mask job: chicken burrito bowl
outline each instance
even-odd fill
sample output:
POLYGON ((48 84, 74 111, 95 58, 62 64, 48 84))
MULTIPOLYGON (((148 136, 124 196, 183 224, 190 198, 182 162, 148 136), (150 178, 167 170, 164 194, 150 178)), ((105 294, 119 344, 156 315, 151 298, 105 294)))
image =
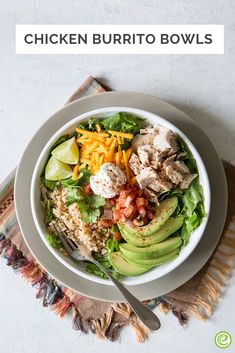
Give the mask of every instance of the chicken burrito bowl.
MULTIPOLYGON (((40 157, 33 178, 31 200, 34 218, 44 240, 52 252, 65 263, 71 262, 55 232, 55 226, 63 231, 69 239, 77 245, 83 244, 105 268, 110 269, 111 273, 125 282, 134 275, 142 281, 148 272, 152 274, 147 281, 160 276, 170 271, 186 258, 199 241, 204 229, 209 210, 209 185, 204 165, 198 153, 189 140, 173 125, 161 118, 148 117, 141 111, 128 108, 124 110, 120 108, 91 114, 82 119, 74 119, 58 132, 45 148, 40 157), (35 208, 36 198, 40 204, 41 212, 35 208), (44 223, 44 230, 38 220, 40 216, 44 223), (179 262, 182 253, 185 254, 179 262), (191 251, 185 251, 189 247, 191 251)), ((83 276, 99 281, 108 282, 105 274, 94 264, 85 261, 80 270, 77 265, 69 264, 82 272, 83 276)))

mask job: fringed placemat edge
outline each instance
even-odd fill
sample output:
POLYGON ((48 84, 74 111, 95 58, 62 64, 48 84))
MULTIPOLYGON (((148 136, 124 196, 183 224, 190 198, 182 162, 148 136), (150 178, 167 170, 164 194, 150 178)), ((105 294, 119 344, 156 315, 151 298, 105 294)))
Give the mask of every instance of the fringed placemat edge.
POLYGON ((198 290, 194 303, 189 306, 185 313, 187 315, 194 316, 201 320, 206 320, 212 315, 215 306, 218 302, 222 294, 228 279, 230 278, 234 268, 233 264, 233 260, 235 256, 235 216, 233 216, 230 223, 213 255, 212 255, 210 263, 203 278, 201 285, 198 290))
POLYGON ((167 313, 171 310, 174 315, 179 319, 180 324, 184 325, 190 316, 193 316, 200 320, 205 321, 213 314, 215 307, 223 293, 226 283, 231 276, 234 269, 233 263, 235 256, 235 216, 233 216, 225 227, 223 234, 214 252, 205 266, 205 271, 194 302, 188 305, 185 310, 177 309, 172 302, 168 301, 167 295, 162 297, 162 299, 158 306, 159 310, 164 313, 167 313))
POLYGON ((108 310, 95 320, 84 320, 75 303, 77 302, 82 295, 77 294, 67 288, 65 292, 57 282, 48 275, 35 261, 27 259, 20 250, 18 250, 10 240, 5 238, 4 234, 0 232, 0 256, 6 260, 7 265, 11 267, 15 272, 21 275, 24 280, 36 288, 36 298, 41 300, 43 307, 49 307, 58 317, 63 318, 65 314, 71 311, 72 315, 72 326, 74 330, 80 331, 83 333, 90 333, 94 334, 99 338, 106 338, 112 341, 116 340, 120 329, 124 326, 129 325, 133 328, 138 342, 143 342, 148 336, 150 332, 132 313, 132 311, 129 305, 124 303, 117 303, 111 304, 108 308, 108 310), (121 315, 126 319, 122 322, 113 322, 113 318, 115 314, 121 315))

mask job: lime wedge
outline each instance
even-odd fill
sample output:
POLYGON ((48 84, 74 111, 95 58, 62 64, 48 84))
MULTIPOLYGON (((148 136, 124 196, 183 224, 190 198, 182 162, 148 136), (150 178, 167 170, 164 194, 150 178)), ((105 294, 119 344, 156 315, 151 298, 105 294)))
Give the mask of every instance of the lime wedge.
POLYGON ((58 160, 65 163, 70 164, 77 164, 79 159, 79 150, 75 140, 75 137, 72 138, 62 143, 58 146, 51 152, 54 157, 58 160))
POLYGON ((69 165, 57 160, 53 155, 49 160, 46 166, 45 171, 45 179, 50 180, 59 180, 66 179, 72 176, 72 169, 69 165))

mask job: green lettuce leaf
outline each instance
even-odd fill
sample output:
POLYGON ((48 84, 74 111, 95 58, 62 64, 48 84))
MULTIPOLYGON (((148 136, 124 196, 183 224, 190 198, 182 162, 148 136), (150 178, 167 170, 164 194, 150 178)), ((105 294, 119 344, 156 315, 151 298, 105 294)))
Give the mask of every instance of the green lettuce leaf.
POLYGON ((176 217, 176 216, 180 215, 183 207, 182 197, 184 192, 179 188, 175 188, 166 192, 161 193, 158 197, 159 202, 163 201, 165 199, 173 196, 177 196, 178 200, 178 204, 172 216, 176 217))
POLYGON ((53 217, 52 209, 51 205, 51 202, 48 198, 45 202, 46 207, 46 211, 47 217, 48 222, 52 221, 53 217))
POLYGON ((84 168, 82 169, 81 169, 77 180, 73 180, 72 178, 65 179, 60 181, 61 185, 67 188, 78 188, 76 189, 82 188, 84 184, 90 184, 90 177, 92 174, 88 169, 84 168))
POLYGON ((86 265, 85 270, 89 273, 101 278, 105 279, 109 279, 108 278, 104 272, 102 271, 101 270, 98 266, 92 263, 90 263, 86 265))
POLYGON ((91 131, 96 131, 96 126, 98 123, 101 127, 101 128, 103 127, 102 120, 94 118, 90 118, 88 121, 80 124, 79 125, 78 127, 81 129, 91 131))
POLYGON ((121 149, 122 150, 126 150, 130 148, 131 146, 131 140, 129 139, 124 138, 124 143, 120 145, 121 149))
POLYGON ((199 226, 202 220, 206 215, 204 207, 204 200, 203 191, 202 187, 199 182, 199 178, 196 178, 190 185, 188 189, 184 191, 178 188, 173 189, 167 192, 162 193, 158 198, 160 202, 167 198, 174 196, 177 196, 178 200, 178 204, 172 216, 176 217, 182 215, 184 218, 184 222, 182 228, 176 233, 181 236, 184 244, 186 246, 189 240, 189 237, 193 230, 199 226))
POLYGON ((52 181, 45 179, 45 176, 41 176, 41 182, 49 191, 53 191, 56 185, 56 181, 52 181))
POLYGON ((165 192, 161 193, 158 197, 159 202, 163 201, 165 199, 173 196, 177 196, 178 198, 182 196, 183 195, 183 191, 179 188, 176 187, 176 188, 170 190, 165 192))
POLYGON ((48 234, 47 232, 46 237, 46 238, 50 246, 54 247, 52 248, 57 248, 57 249, 61 247, 61 244, 58 237, 52 234, 48 234))
POLYGON ((44 198, 42 201, 42 206, 43 212, 45 216, 45 222, 48 224, 52 221, 53 217, 52 209, 51 204, 51 203, 50 199, 44 198))
POLYGON ((199 184, 199 180, 197 177, 190 185, 183 195, 182 200, 183 207, 180 214, 184 215, 184 223, 181 231, 181 235, 184 245, 187 245, 191 232, 199 226, 203 219, 206 215, 204 207, 204 199, 202 186, 199 184))
MULTIPOLYGON (((119 274, 113 269, 108 257, 107 253, 106 255, 95 255, 95 258, 105 269, 109 269, 114 278, 119 278, 119 274)), ((98 266, 94 264, 90 263, 88 263, 85 269, 87 272, 102 278, 107 279, 109 279, 108 278, 98 266)))
POLYGON ((140 130, 145 124, 145 120, 130 113, 120 112, 119 112, 103 120, 102 123, 106 131, 111 130, 124 132, 128 133, 137 134, 140 130))
POLYGON ((103 267, 107 269, 112 268, 112 266, 109 260, 108 255, 108 254, 103 255, 97 254, 96 253, 95 258, 103 267))
POLYGON ((180 159, 183 160, 189 169, 191 173, 193 173, 197 171, 197 167, 196 162, 191 153, 187 147, 184 141, 180 138, 178 138, 177 141, 179 149, 179 152, 181 156, 180 159))
POLYGON ((111 252, 119 251, 119 243, 118 241, 113 239, 114 238, 109 238, 111 239, 108 239, 105 245, 106 250, 107 248, 108 253, 113 253, 111 252))
POLYGON ((61 180, 60 182, 63 187, 70 188, 76 188, 78 189, 83 187, 80 184, 79 180, 73 180, 72 178, 68 178, 68 179, 61 180))
POLYGON ((83 184, 90 184, 90 177, 92 174, 88 169, 84 168, 82 170, 81 168, 79 175, 78 180, 82 187, 83 184))

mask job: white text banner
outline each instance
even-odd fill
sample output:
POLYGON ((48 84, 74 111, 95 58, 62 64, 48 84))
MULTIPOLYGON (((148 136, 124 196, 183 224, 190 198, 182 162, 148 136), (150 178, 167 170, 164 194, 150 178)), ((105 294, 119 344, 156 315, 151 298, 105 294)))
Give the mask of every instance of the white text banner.
POLYGON ((224 54, 224 25, 16 25, 16 53, 19 54, 224 54))

